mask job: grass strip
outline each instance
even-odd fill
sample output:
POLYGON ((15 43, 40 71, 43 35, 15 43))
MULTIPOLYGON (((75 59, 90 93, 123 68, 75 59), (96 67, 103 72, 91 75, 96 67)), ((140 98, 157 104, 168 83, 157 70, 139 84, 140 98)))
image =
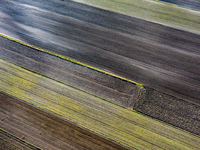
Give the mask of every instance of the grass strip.
POLYGON ((169 125, 133 111, 118 106, 84 92, 45 77, 34 73, 1 59, 0 60, 0 90, 40 108, 58 115, 63 118, 75 123, 96 133, 113 140, 133 149, 149 149, 147 150, 163 149, 178 150, 199 149, 200 145, 200 137, 180 129, 169 125))
POLYGON ((0 35, 0 36, 5 38, 16 42, 29 47, 35 49, 39 51, 41 51, 54 56, 58 57, 73 63, 83 66, 96 71, 112 76, 120 79, 125 81, 133 83, 141 87, 142 89, 143 87, 143 85, 134 81, 124 78, 120 76, 118 76, 116 75, 105 71, 91 66, 80 62, 70 58, 57 54, 41 48, 37 47, 36 46, 25 43, 16 39, 14 39, 5 35, 1 34, 0 35))

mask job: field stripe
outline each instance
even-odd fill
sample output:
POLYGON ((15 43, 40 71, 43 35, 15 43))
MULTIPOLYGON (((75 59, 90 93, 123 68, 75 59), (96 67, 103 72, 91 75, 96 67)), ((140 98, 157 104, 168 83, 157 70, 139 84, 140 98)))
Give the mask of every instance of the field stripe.
POLYGON ((47 111, 51 112, 88 129, 131 148, 142 149, 182 149, 180 150, 189 149, 198 149, 200 146, 200 138, 188 132, 179 129, 137 113, 137 112, 126 109, 98 98, 89 94, 45 77, 28 71, 4 60, 0 59, 0 90, 41 108, 47 111))

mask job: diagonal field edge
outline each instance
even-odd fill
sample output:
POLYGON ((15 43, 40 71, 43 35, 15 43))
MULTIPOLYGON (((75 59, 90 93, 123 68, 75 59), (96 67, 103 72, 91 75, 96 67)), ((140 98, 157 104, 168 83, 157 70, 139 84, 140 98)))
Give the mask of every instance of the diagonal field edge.
POLYGON ((57 54, 53 52, 51 52, 47 50, 37 47, 33 45, 30 45, 21 41, 12 38, 7 36, 0 33, 0 36, 13 41, 29 47, 35 49, 39 51, 45 52, 46 53, 60 58, 71 62, 77 64, 88 68, 102 73, 118 78, 125 81, 133 83, 141 87, 142 89, 143 87, 143 85, 134 81, 124 78, 120 76, 118 76, 116 75, 102 70, 91 66, 80 62, 70 58, 57 54))

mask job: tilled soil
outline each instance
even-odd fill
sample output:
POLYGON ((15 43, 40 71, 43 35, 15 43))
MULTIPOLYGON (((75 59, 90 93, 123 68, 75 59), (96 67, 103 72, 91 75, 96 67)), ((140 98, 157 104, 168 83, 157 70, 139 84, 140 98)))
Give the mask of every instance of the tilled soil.
POLYGON ((141 91, 141 92, 137 102, 136 103, 134 107, 134 109, 142 113, 147 115, 158 119, 178 127, 198 135, 200 135, 200 108, 198 105, 192 104, 183 100, 177 98, 156 90, 146 87, 141 91))
POLYGON ((40 150, 40 148, 38 148, 28 143, 27 143, 21 139, 18 138, 5 131, 1 129, 0 130, 0 149, 3 150, 40 150))
MULTIPOLYGON (((91 149, 100 150, 117 150, 115 149, 124 150, 128 148, 115 143, 116 142, 100 137, 95 134, 77 126, 71 123, 49 114, 28 104, 21 102, 21 101, 0 92, 0 128, 1 128, 22 139, 45 150, 69 149, 76 150, 74 149, 83 150, 87 150, 91 149)), ((1 139, 0 143, 0 147, 8 147, 12 150, 17 147, 31 149, 38 149, 26 144, 21 140, 20 140, 5 133, 0 130, 1 139), (6 140, 5 137, 10 137, 6 140), (1 138, 2 136, 3 140, 1 138)))

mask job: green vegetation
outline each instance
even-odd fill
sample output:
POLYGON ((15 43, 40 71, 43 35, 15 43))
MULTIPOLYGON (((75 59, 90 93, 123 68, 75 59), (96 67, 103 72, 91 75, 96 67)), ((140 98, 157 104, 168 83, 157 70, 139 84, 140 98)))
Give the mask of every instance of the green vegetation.
POLYGON ((26 43, 20 41, 4 35, 2 34, 0 34, 0 36, 16 42, 29 47, 36 49, 43 52, 47 53, 51 55, 56 56, 65 60, 75 63, 79 65, 84 66, 93 70, 104 73, 105 74, 109 74, 107 75, 113 76, 120 79, 125 80, 125 81, 133 83, 141 87, 142 89, 143 85, 141 84, 128 79, 116 75, 105 71, 91 66, 80 62, 70 58, 57 54, 41 48, 37 47, 33 45, 30 45, 26 43))
POLYGON ((192 134, 169 125, 138 113, 118 106, 114 104, 84 92, 51 79, 32 72, 8 62, 4 60, 0 59, 0 90, 45 110, 58 115, 79 125, 115 141, 134 149, 153 149, 186 150, 190 149, 197 150, 200 146, 200 137, 196 136, 192 134))
POLYGON ((196 33, 200 34, 200 11, 196 11, 191 9, 180 7, 178 5, 152 0, 100 0, 74 0, 74 1, 86 4, 93 6, 111 11, 120 13, 151 21, 167 25, 173 27, 196 33))

